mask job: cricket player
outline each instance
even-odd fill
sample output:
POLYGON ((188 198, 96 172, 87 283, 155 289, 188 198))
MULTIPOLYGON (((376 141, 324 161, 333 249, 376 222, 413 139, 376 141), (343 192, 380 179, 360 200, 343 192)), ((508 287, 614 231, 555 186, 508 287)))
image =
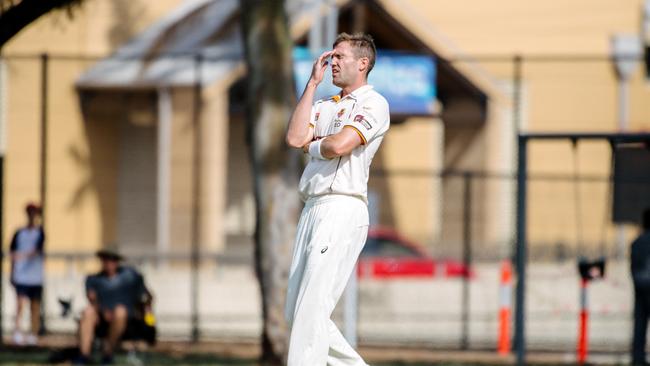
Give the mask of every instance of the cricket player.
POLYGON ((346 285, 365 242, 368 228, 367 185, 370 164, 389 127, 389 109, 387 101, 367 83, 367 78, 375 63, 376 49, 372 37, 362 33, 351 35, 342 32, 336 39, 333 50, 325 52, 315 61, 310 78, 289 123, 286 140, 291 147, 303 149, 310 157, 299 184, 300 194, 305 203, 298 226, 289 279, 285 313, 291 329, 288 359, 288 366, 368 366, 361 357, 346 341, 330 317, 346 285), (314 95, 331 58, 332 83, 342 89, 337 95, 314 102, 314 95))

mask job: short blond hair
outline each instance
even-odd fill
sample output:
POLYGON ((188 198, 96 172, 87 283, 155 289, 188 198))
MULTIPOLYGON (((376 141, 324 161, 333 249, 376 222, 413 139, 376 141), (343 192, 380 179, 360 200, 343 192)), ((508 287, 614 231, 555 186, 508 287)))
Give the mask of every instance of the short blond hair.
POLYGON ((376 53, 376 47, 373 38, 368 34, 360 32, 352 34, 353 35, 343 32, 338 35, 333 45, 334 48, 340 43, 345 42, 349 42, 353 49, 354 54, 357 59, 365 57, 369 60, 366 78, 375 65, 376 53))

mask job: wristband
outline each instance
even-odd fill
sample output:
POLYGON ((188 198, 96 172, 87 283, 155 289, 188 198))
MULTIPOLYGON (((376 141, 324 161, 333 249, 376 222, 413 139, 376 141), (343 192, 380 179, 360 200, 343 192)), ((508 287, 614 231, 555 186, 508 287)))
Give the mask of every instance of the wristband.
POLYGON ((310 143, 308 151, 310 156, 317 159, 323 160, 327 160, 326 158, 322 156, 321 151, 321 144, 324 139, 320 139, 311 143, 310 143))

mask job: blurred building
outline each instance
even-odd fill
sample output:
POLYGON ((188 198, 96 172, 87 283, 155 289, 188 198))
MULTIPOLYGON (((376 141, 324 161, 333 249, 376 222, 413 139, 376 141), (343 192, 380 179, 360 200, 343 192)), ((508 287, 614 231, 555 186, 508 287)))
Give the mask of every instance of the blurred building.
MULTIPOLYGON (((194 204, 198 203, 198 238, 204 250, 212 252, 249 244, 254 226, 254 207, 245 138, 243 65, 238 0, 89 0, 68 20, 59 12, 43 18, 14 38, 3 51, 8 58, 2 61, 2 95, 7 147, 5 202, 6 228, 18 226, 22 219, 22 204, 39 196, 40 85, 41 59, 17 56, 48 52, 48 107, 46 213, 49 250, 92 250, 108 242, 116 242, 133 252, 186 251, 192 240, 194 204), (195 188, 199 188, 198 202, 192 197, 195 188)), ((457 255, 466 230, 463 212, 465 194, 462 175, 439 175, 443 172, 487 171, 489 177, 472 180, 471 235, 486 256, 507 256, 513 236, 514 183, 507 177, 515 172, 515 131, 617 131, 617 78, 609 55, 612 35, 639 32, 643 1, 579 0, 566 3, 515 1, 368 0, 364 1, 337 1, 339 31, 365 30, 375 36, 378 48, 432 56, 437 63, 437 100, 430 114, 393 116, 393 125, 374 164, 371 185, 376 223, 392 227, 443 255, 457 255), (523 61, 519 103, 513 100, 513 80, 516 74, 515 55, 558 57, 543 62, 523 61), (515 126, 516 107, 520 126, 515 126)), ((551 190, 549 182, 531 183, 530 242, 542 246, 574 241, 578 224, 574 216, 554 221, 557 212, 574 212, 575 190, 566 181, 551 190)), ((573 156, 577 157, 581 174, 609 175, 610 159, 607 143, 582 145, 574 156, 567 144, 541 143, 531 147, 531 173, 574 174, 573 156)), ((640 66, 631 79, 629 130, 650 129, 650 92, 640 66)), ((585 226, 605 225, 608 240, 614 235, 607 218, 607 182, 581 190, 585 226)), ((311 1, 288 0, 292 34, 297 44, 306 45, 314 13, 311 1)), ((590 230, 583 239, 594 243, 601 239, 601 230, 590 230)))

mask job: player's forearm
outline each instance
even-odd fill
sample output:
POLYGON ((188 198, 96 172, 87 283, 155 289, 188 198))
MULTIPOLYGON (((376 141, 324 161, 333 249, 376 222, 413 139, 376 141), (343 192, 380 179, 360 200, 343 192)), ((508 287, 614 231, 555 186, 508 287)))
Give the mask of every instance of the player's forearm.
POLYGON ((339 132, 317 141, 310 143, 303 148, 304 151, 314 157, 321 159, 330 159, 351 154, 353 150, 362 144, 362 141, 358 134, 351 128, 344 128, 339 132))
POLYGON ((346 140, 339 135, 333 135, 323 140, 320 147, 322 156, 328 159, 331 159, 342 156, 349 155, 358 145, 351 141, 346 140))
POLYGON ((310 133, 310 115, 317 84, 310 80, 305 88, 304 92, 289 122, 286 138, 286 143, 290 146, 296 148, 301 148, 310 141, 312 137, 310 133))

